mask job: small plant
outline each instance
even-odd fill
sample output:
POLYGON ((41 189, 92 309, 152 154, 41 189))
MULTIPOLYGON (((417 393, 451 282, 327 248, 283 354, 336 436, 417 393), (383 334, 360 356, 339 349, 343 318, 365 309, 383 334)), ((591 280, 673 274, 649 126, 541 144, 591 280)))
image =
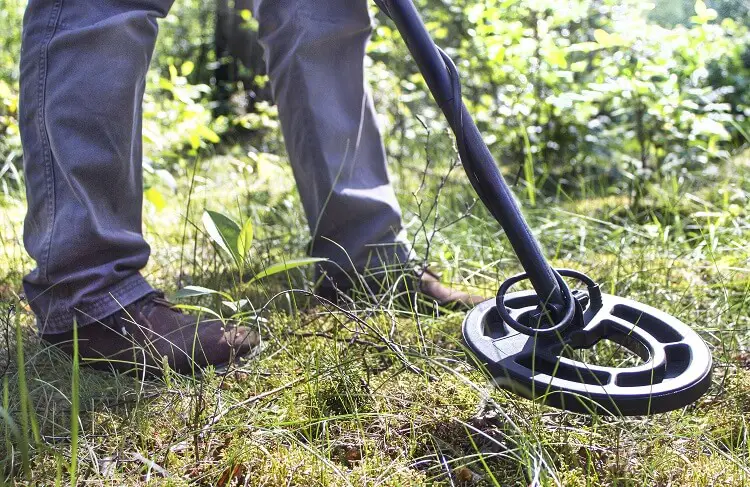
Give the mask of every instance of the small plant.
MULTIPOLYGON (((242 278, 249 263, 248 258, 253 240, 254 231, 251 221, 247 220, 242 226, 224 214, 212 211, 206 211, 202 219, 204 227, 212 242, 216 244, 238 269, 242 278)), ((249 281, 249 283, 280 273, 325 261, 327 259, 317 258, 302 258, 289 260, 273 264, 254 275, 249 281)))

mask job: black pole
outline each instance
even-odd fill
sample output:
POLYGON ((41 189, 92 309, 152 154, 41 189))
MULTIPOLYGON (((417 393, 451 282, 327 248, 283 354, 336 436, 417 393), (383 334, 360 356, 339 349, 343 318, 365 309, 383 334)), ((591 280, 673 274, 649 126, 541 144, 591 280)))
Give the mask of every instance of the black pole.
POLYGON ((486 207, 503 228, 511 244, 541 301, 552 304, 565 305, 558 279, 543 254, 540 245, 534 237, 496 163, 471 116, 461 100, 455 100, 457 79, 452 78, 445 61, 411 0, 375 0, 395 23, 417 64, 434 98, 444 113, 457 137, 463 144, 462 163, 470 180, 486 207))

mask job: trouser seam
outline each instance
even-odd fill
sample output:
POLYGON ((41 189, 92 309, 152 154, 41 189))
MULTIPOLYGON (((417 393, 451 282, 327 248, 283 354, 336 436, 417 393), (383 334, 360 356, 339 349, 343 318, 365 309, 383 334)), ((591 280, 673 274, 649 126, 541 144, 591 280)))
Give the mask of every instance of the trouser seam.
POLYGON ((49 136, 46 126, 46 114, 45 110, 48 57, 49 46, 55 33, 60 17, 63 0, 55 0, 47 26, 47 31, 40 50, 39 65, 39 72, 37 100, 38 106, 38 120, 45 170, 45 180, 47 187, 47 203, 48 223, 43 261, 38 264, 45 280, 49 280, 48 270, 51 251, 52 235, 55 222, 56 204, 56 197, 54 183, 54 171, 49 136))

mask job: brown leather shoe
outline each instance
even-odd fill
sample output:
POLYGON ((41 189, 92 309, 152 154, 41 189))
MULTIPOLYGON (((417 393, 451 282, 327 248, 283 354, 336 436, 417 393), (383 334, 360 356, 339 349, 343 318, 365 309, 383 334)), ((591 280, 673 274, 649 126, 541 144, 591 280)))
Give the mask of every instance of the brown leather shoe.
POLYGON ((439 275, 429 268, 424 268, 418 275, 418 285, 419 293, 425 298, 435 303, 439 306, 454 309, 470 309, 488 299, 478 295, 474 295, 448 287, 441 283, 439 275))
MULTIPOLYGON (((141 372, 145 369, 151 375, 161 375, 164 359, 171 369, 179 373, 187 374, 207 366, 223 366, 246 354, 259 344, 259 335, 248 328, 227 325, 219 319, 203 319, 183 313, 178 310, 159 293, 152 293, 106 319, 78 328, 79 356, 82 364, 99 369, 113 369, 118 372, 141 372)), ((42 339, 58 347, 69 354, 73 353, 73 331, 64 334, 42 335, 42 339)))
POLYGON ((350 280, 345 281, 348 285, 324 279, 322 283, 316 288, 315 294, 337 304, 343 304, 347 300, 356 299, 360 296, 380 296, 387 293, 393 293, 396 302, 410 309, 415 303, 425 305, 430 308, 435 304, 441 307, 453 310, 468 310, 486 300, 487 298, 451 288, 442 283, 438 275, 432 269, 421 267, 403 269, 398 275, 392 270, 377 276, 368 276, 356 285, 352 285, 350 280))

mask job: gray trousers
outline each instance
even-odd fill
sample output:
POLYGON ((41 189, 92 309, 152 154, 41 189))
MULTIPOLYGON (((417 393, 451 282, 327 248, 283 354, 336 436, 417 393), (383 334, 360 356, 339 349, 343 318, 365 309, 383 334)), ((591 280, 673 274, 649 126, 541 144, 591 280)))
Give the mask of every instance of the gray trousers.
MULTIPOLYGON (((28 206, 23 242, 38 266, 24 278, 24 289, 42 333, 62 333, 72 329, 74 321, 81 326, 106 317, 153 291, 140 273, 151 253, 142 233, 141 105, 147 73, 157 35, 157 20, 167 15, 173 0, 30 0, 25 14, 21 63, 21 95, 20 116, 28 206)), ((311 255, 331 259, 324 270, 338 279, 342 271, 406 262, 408 254, 399 207, 387 174, 384 149, 363 75, 363 57, 371 29, 366 0, 254 0, 254 10, 290 159, 312 236, 311 255)))

